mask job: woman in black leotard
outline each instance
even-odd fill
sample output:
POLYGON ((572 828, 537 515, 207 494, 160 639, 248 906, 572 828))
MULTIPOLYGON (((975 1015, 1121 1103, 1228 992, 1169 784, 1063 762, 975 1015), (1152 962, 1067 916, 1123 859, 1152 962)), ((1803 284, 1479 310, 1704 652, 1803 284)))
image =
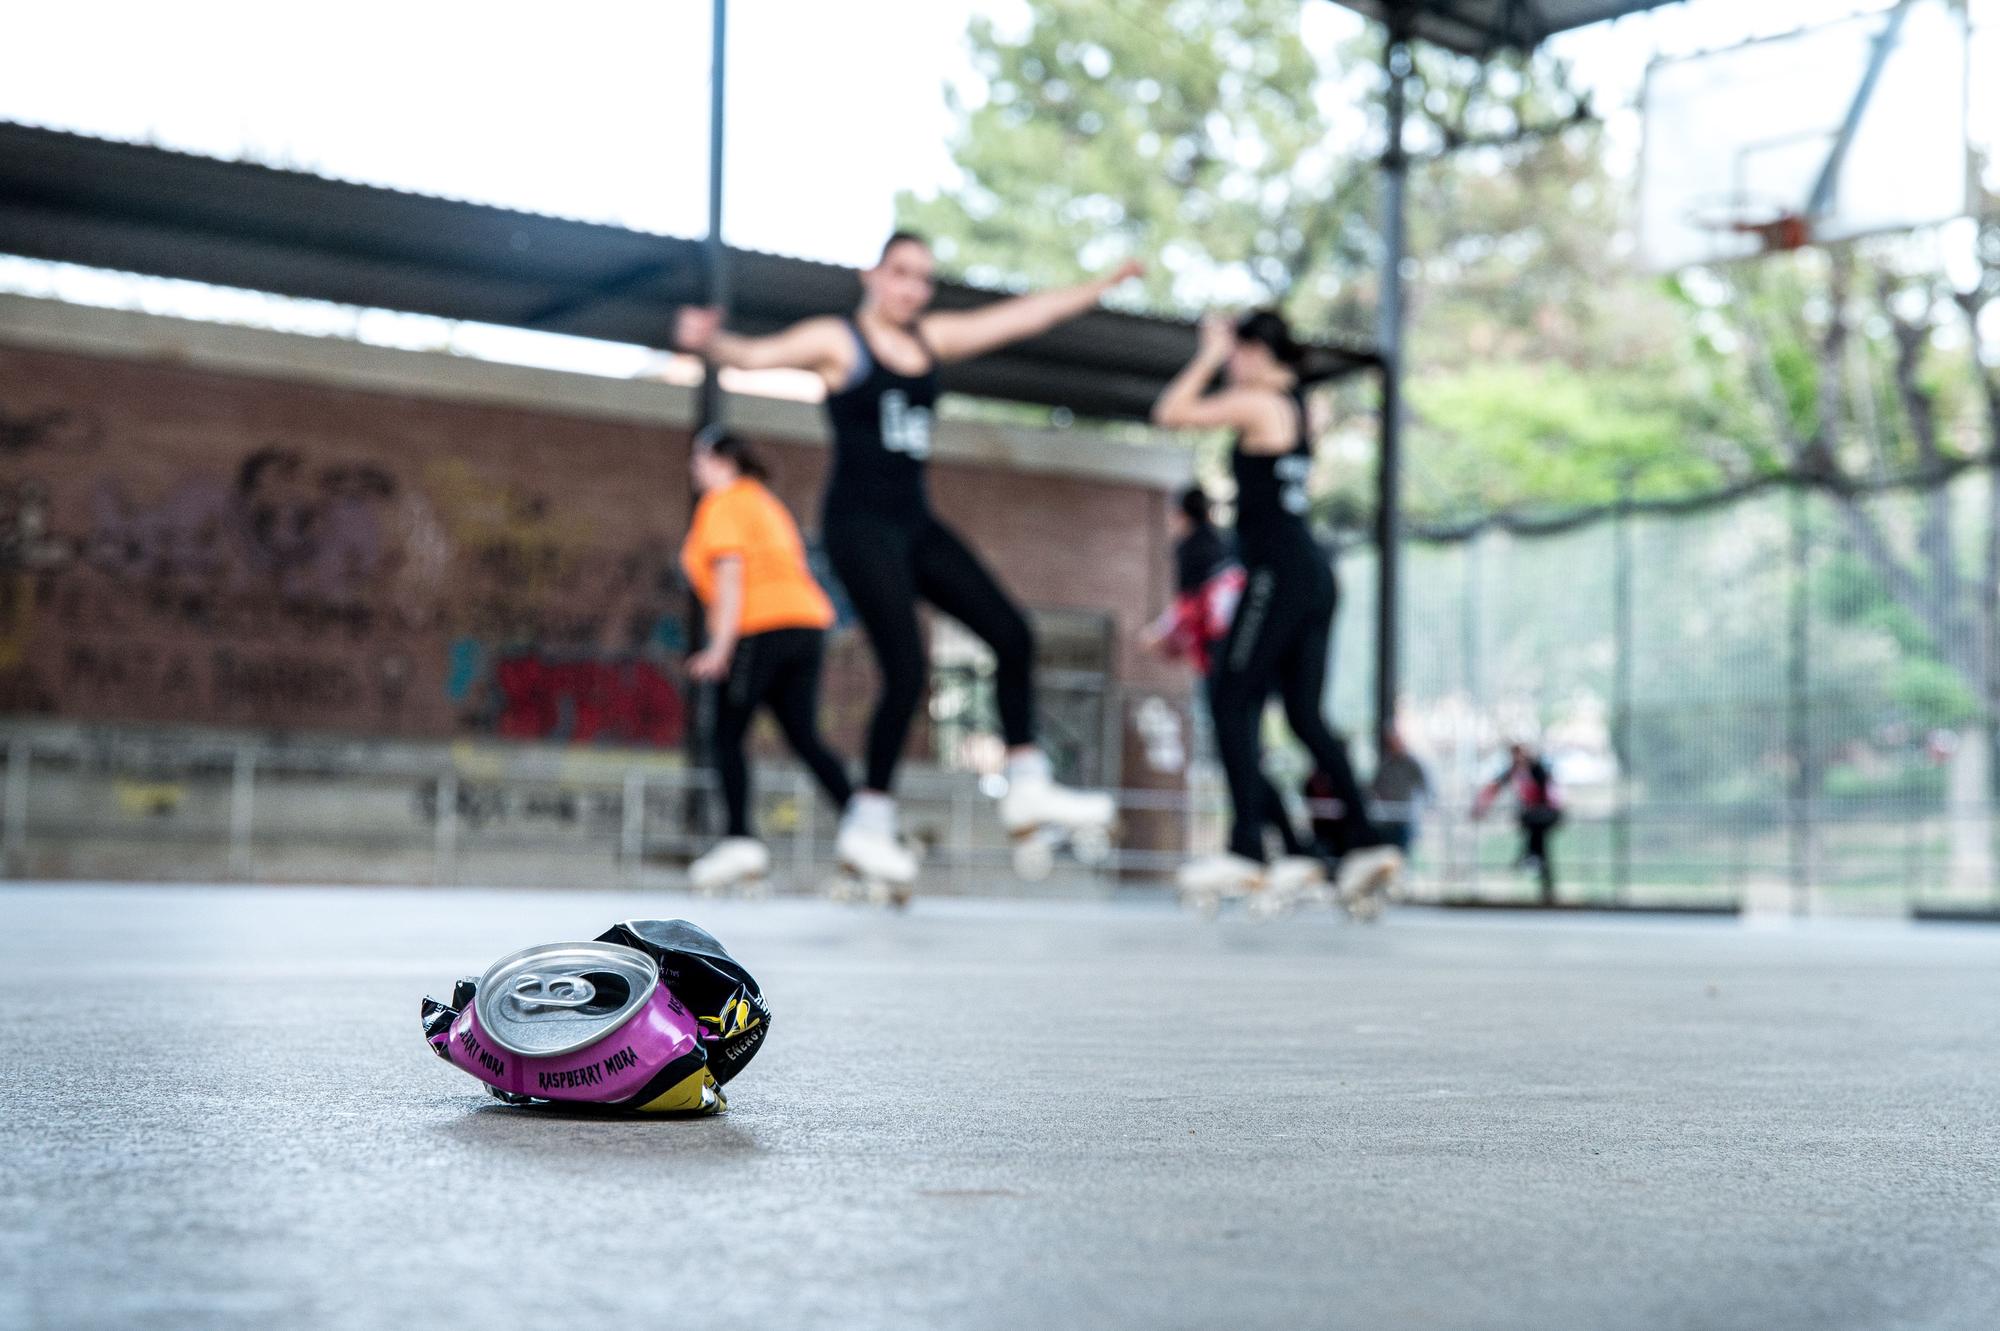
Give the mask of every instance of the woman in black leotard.
POLYGON ((1234 325, 1215 316, 1203 322, 1199 353, 1157 400, 1153 420, 1169 428, 1229 428, 1237 433, 1231 461, 1236 487, 1238 549, 1247 574, 1246 588, 1211 675, 1211 704, 1218 748, 1231 794, 1234 818, 1229 853, 1186 866, 1181 882, 1191 889, 1224 893, 1255 890, 1263 883, 1262 805, 1267 787, 1260 765, 1259 727, 1265 704, 1274 691, 1283 701, 1288 723, 1332 785, 1343 810, 1337 822, 1342 896, 1350 902, 1374 902, 1400 869, 1400 857, 1369 819, 1342 740, 1327 727, 1323 712, 1328 650, 1337 597, 1330 565, 1307 523, 1312 447, 1299 371, 1304 356, 1281 315, 1262 310, 1234 325), (1209 384, 1226 367, 1226 386, 1211 394, 1209 384))
POLYGON ((872 644, 883 686, 869 729, 864 787, 850 803, 841 828, 841 856, 894 867, 893 777, 924 685, 927 658, 915 610, 921 599, 961 622, 991 647, 996 657, 999 711, 1008 752, 1008 793, 1000 811, 1011 832, 1049 825, 1073 828, 1109 825, 1111 800, 1057 786, 1035 741, 1032 687, 1034 643, 1028 621, 973 552, 931 511, 926 482, 941 364, 968 359, 1047 330, 1093 308, 1107 290, 1141 271, 1135 262, 1085 284, 1013 298, 966 311, 928 312, 934 288, 934 259, 925 241, 898 232, 863 277, 864 301, 851 317, 813 317, 769 337, 747 338, 723 331, 719 310, 683 310, 677 329, 678 345, 719 365, 748 369, 793 368, 814 371, 824 380, 834 456, 821 519, 824 548, 872 644))

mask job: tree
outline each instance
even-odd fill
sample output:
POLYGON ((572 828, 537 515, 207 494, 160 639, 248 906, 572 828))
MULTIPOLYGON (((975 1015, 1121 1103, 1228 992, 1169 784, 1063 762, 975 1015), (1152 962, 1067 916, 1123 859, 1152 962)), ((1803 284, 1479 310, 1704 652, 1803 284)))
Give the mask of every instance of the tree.
MULTIPOLYGON (((1835 517, 1842 556, 1870 585, 1834 608, 1850 621, 1871 616, 1904 648, 1894 685, 1913 713, 1961 730, 1952 776, 1953 800, 1984 805, 1992 793, 1996 718, 2000 718, 2000 466, 2000 347, 1992 346, 1987 312, 2000 297, 2000 195, 1983 190, 1978 211, 1978 277, 1969 289, 1954 292, 1919 248, 1899 241, 1839 246, 1711 274, 1703 306, 1727 335, 1713 349, 1719 363, 1738 367, 1742 390, 1732 396, 1758 416, 1741 424, 1736 437, 1772 439, 1785 467, 1826 497, 1835 517), (1951 480, 1983 465, 1981 510, 1968 512, 1951 480), (1905 502, 1883 496, 1892 487, 1909 487, 1905 502)), ((1983 882, 1991 873, 1991 831, 1983 818, 1954 823, 1954 862, 1961 877, 1983 882)), ((1763 466, 1763 458, 1745 455, 1743 467, 1763 466)))
MULTIPOLYGON (((1381 43, 1371 35, 1316 55, 1300 36, 1300 0, 1206 0, 1158 5, 1125 0, 1034 0, 1018 35, 976 18, 967 34, 986 97, 951 100, 961 123, 952 148, 964 182, 934 198, 901 197, 899 222, 932 238, 944 265, 986 284, 1062 282, 1134 252, 1155 261, 1142 300, 1189 314, 1211 305, 1281 304, 1301 330, 1371 340, 1378 285, 1381 43)), ((1455 520, 1496 508, 1608 502, 1628 475, 1647 493, 1676 492, 1719 479, 1718 448, 1687 448, 1707 434, 1681 307, 1632 271, 1615 244, 1621 201, 1561 64, 1546 57, 1491 66, 1427 49, 1419 54, 1409 143, 1419 155, 1412 179, 1410 507, 1415 518, 1455 520)), ((1334 412, 1354 446, 1325 451, 1321 479, 1324 516, 1360 519, 1372 505, 1373 386, 1357 381, 1339 394, 1334 412)))
POLYGON ((899 198, 899 221, 933 239, 943 262, 977 281, 1000 284, 1063 282, 1131 253, 1153 258, 1143 297, 1154 308, 1194 310, 1212 302, 1280 300, 1305 281, 1363 253, 1368 239, 1351 159, 1332 150, 1334 127, 1317 99, 1323 74, 1299 36, 1299 0, 1206 0, 1158 5, 1125 0, 1034 0, 1025 36, 1008 38, 986 17, 974 17, 968 35, 975 66, 986 82, 983 102, 968 104, 950 87, 945 94, 962 122, 952 153, 966 180, 960 188, 931 199, 899 198), (1308 213, 1297 206, 1305 197, 1329 203, 1308 213))

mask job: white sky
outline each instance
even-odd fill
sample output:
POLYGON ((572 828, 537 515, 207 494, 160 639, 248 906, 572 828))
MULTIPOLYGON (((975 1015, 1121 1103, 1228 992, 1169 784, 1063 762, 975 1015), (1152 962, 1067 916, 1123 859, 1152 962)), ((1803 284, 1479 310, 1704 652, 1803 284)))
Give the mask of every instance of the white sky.
MULTIPOLYGON (((566 7, 506 0, 354 0, 339 6, 217 0, 67 0, 11 7, 7 77, 0 81, 0 117, 319 171, 329 175, 686 235, 706 229, 708 0, 584 0, 566 7)), ((863 6, 814 0, 733 0, 725 234, 736 244, 849 264, 867 261, 890 226, 896 189, 934 190, 952 179, 943 84, 972 81, 962 34, 974 11, 1018 22, 1022 0, 874 0, 863 6)), ((1714 47, 1868 7, 1825 0, 1694 0, 1558 39, 1557 50, 1575 56, 1606 112, 1630 104, 1651 56, 1714 47)), ((352 334, 393 342, 435 342, 435 322, 355 316, 202 293, 188 284, 144 284, 0 257, 0 288, 352 334)), ((565 359, 538 337, 480 333, 459 349, 511 359, 565 359)), ((1322 50, 1359 28, 1360 19, 1332 3, 1307 4, 1306 38, 1322 50)), ((2000 144, 2000 96, 1981 87, 1974 105, 1974 140, 2000 144)), ((1970 0, 1987 56, 2000 38, 2000 0, 1970 0)), ((1636 144, 1635 117, 1611 117, 1623 145, 1636 144)))

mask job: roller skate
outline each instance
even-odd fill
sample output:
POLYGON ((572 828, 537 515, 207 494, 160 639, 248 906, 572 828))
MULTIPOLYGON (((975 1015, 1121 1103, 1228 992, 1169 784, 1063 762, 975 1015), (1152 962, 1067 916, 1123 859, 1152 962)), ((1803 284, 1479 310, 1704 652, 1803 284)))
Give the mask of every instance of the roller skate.
POLYGON ((1318 858, 1306 855, 1289 855, 1276 860, 1264 874, 1264 889, 1251 903, 1252 913, 1269 915, 1310 906, 1332 904, 1336 897, 1325 866, 1318 858))
POLYGON ((1225 900, 1260 899, 1265 887, 1265 865, 1231 852, 1200 857, 1182 866, 1176 874, 1176 882, 1181 902, 1207 918, 1215 918, 1225 900))
POLYGON ((1349 852, 1340 858, 1336 880, 1336 890, 1340 904, 1350 917, 1359 922, 1373 922, 1379 920, 1386 907, 1390 894, 1400 881, 1405 862, 1402 852, 1394 845, 1377 845, 1349 852))
POLYGON ((1094 867, 1104 864, 1110 857, 1116 810, 1110 794, 1072 789, 1053 782, 1046 757, 1036 752, 1009 760, 1007 793, 1000 799, 1000 818, 1013 843, 1013 866, 1018 876, 1030 880, 1044 879, 1053 871, 1058 853, 1066 847, 1081 864, 1094 867))
POLYGON ((856 803, 842 821, 836 842, 838 874, 829 887, 829 896, 837 902, 859 902, 905 908, 911 900, 917 869, 917 857, 898 840, 894 832, 894 806, 884 797, 871 797, 882 802, 878 805, 861 804, 866 796, 856 796, 856 803))
POLYGON ((768 848, 752 837, 725 837, 689 867, 689 883, 698 895, 709 897, 725 895, 733 891, 743 896, 759 896, 768 894, 771 858, 768 848))

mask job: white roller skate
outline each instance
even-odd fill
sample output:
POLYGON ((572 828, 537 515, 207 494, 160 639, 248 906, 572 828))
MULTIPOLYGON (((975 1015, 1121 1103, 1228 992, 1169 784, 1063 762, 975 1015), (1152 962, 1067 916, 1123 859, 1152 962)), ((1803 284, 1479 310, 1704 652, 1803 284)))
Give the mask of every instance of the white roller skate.
POLYGON ((1078 861, 1089 866, 1101 865, 1110 858, 1116 807, 1109 793, 1076 790, 1053 782, 1046 757, 1036 752, 1009 760, 1007 792, 1000 801, 1000 820, 1014 843, 1013 860, 1016 874, 1031 881, 1046 878, 1053 870, 1058 850, 1066 845, 1078 861))
POLYGON ((1334 895, 1325 866, 1318 858, 1302 855, 1284 856, 1274 862, 1264 875, 1264 890, 1259 899, 1253 901, 1253 911, 1261 903, 1266 914, 1316 905, 1332 905, 1334 895))
POLYGON ((1197 910, 1206 917, 1214 918, 1225 900, 1254 899, 1263 895, 1266 869, 1264 865, 1233 853, 1201 856, 1184 865, 1177 871, 1176 882, 1182 904, 1197 910))
POLYGON ((894 805, 884 796, 859 795, 842 821, 836 841, 839 874, 828 890, 834 901, 860 901, 903 908, 910 903, 917 872, 917 858, 895 836, 894 805))
POLYGON ((725 837, 689 867, 689 881, 694 891, 701 896, 718 896, 734 891, 747 895, 760 895, 766 887, 771 865, 770 851, 763 843, 748 837, 725 837))
POLYGON ((1338 866, 1337 889, 1339 901, 1350 917, 1359 922, 1374 922, 1382 916, 1391 893, 1400 881, 1405 861, 1401 850, 1392 845, 1381 845, 1356 850, 1342 856, 1338 866))

